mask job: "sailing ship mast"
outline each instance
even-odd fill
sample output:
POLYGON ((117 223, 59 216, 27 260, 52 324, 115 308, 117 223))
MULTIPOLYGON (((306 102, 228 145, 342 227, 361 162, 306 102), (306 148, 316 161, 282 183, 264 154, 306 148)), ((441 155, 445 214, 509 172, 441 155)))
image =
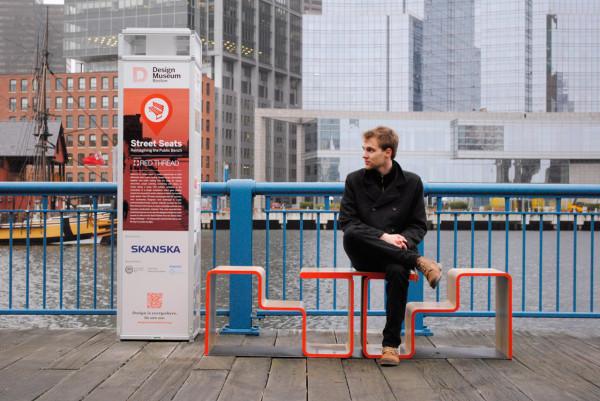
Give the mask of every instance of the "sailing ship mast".
POLYGON ((47 159, 47 155, 49 143, 48 139, 50 135, 48 128, 48 106, 46 102, 47 80, 49 71, 49 61, 48 40, 49 32, 48 28, 49 22, 48 20, 49 16, 48 5, 45 8, 45 29, 43 35, 41 52, 38 45, 37 60, 34 75, 34 85, 37 85, 36 97, 34 101, 34 121, 35 125, 34 136, 36 137, 35 154, 33 164, 33 181, 49 181, 53 178, 50 170, 50 166, 47 159))

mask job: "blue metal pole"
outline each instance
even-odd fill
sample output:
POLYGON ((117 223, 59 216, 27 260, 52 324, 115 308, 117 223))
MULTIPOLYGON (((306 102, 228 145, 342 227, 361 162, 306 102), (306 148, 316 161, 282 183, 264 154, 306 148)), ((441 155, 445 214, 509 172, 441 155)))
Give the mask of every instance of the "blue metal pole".
MULTIPOLYGON (((303 266, 303 245, 304 223, 304 212, 300 212, 300 234, 299 255, 299 266, 301 270, 303 266)), ((300 293, 300 300, 303 300, 303 279, 300 279, 299 289, 300 293)))
MULTIPOLYGON (((437 222, 436 229, 436 260, 439 264, 440 261, 441 251, 440 239, 441 241, 441 216, 443 204, 442 202, 442 198, 438 196, 436 199, 436 218, 437 222)), ((440 289, 439 285, 436 289, 436 302, 439 302, 440 298, 440 289)))
MULTIPOLYGON (((419 273, 421 277, 419 281, 415 283, 413 282, 409 284, 408 293, 408 302, 422 302, 424 299, 424 281, 423 277, 421 273, 419 273)), ((429 336, 433 334, 428 327, 424 323, 424 318, 423 314, 418 314, 415 318, 415 333, 418 335, 429 336)), ((418 250, 421 255, 425 254, 424 253, 424 241, 418 245, 418 250)))
POLYGON ((556 207, 555 207, 557 214, 556 244, 556 291, 555 300, 556 304, 555 307, 557 312, 560 311, 560 253, 561 255, 560 248, 561 224, 561 198, 556 198, 556 207))
POLYGON ((286 289, 287 284, 286 279, 286 267, 287 262, 286 258, 287 256, 286 252, 287 242, 287 211, 283 209, 282 215, 283 213, 283 224, 282 243, 283 241, 282 248, 282 288, 282 300, 286 300, 286 289))
MULTIPOLYGON (((230 264, 234 266, 253 266, 252 254, 253 196, 255 184, 254 180, 242 180, 236 179, 228 181, 230 197, 230 264)), ((258 328, 252 326, 252 275, 231 275, 230 279, 229 324, 223 328, 222 333, 259 335, 258 328)))
POLYGON ((43 267, 43 290, 42 299, 43 309, 46 309, 47 270, 47 218, 48 200, 48 196, 43 196, 42 199, 43 226, 43 267))
POLYGON ((266 292, 265 296, 268 298, 269 297, 270 281, 270 220, 271 200, 271 196, 265 196, 265 220, 266 218, 265 225, 266 223, 265 232, 265 259, 266 281, 266 292))

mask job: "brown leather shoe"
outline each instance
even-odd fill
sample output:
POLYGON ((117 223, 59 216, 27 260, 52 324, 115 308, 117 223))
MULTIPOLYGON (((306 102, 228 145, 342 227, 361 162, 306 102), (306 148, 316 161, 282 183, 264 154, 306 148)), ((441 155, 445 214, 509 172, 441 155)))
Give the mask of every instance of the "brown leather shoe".
POLYGON ((382 351, 382 355, 378 361, 381 366, 397 366, 400 360, 397 348, 389 347, 383 347, 382 351))
POLYGON ((416 260, 417 265, 417 269, 423 273, 432 289, 436 288, 442 277, 442 266, 433 260, 422 256, 421 256, 416 260))

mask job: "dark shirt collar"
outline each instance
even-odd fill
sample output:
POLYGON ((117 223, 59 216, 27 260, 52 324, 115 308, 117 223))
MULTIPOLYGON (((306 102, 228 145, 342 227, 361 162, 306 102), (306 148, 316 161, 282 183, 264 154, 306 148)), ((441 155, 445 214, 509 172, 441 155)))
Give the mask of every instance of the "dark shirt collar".
POLYGON ((376 183, 378 187, 385 189, 389 187, 389 185, 395 181, 398 175, 398 174, 402 174, 401 167, 396 161, 392 160, 392 167, 387 174, 383 175, 377 170, 366 170, 365 177, 370 181, 376 183))

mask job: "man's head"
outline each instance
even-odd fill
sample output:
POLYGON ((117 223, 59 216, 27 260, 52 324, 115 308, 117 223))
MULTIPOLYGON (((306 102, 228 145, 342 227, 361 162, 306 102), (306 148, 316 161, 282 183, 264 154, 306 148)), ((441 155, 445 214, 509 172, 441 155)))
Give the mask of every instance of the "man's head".
POLYGON ((385 174, 392 166, 392 161, 395 157, 399 140, 398 135, 391 128, 380 126, 363 133, 363 158, 366 169, 376 169, 385 174))

